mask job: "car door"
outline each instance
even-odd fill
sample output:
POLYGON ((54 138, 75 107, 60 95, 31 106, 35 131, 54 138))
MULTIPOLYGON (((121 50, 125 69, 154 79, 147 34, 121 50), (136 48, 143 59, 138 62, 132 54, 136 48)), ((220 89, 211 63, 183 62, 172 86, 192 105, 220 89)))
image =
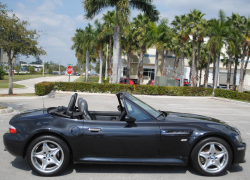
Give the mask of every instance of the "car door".
POLYGON ((90 120, 84 120, 83 155, 93 157, 149 157, 147 158, 157 157, 159 152, 160 146, 160 129, 158 125, 155 120, 151 119, 147 114, 134 105, 130 104, 129 108, 133 110, 131 116, 135 115, 136 121, 133 123, 128 123, 124 121, 112 121, 90 120))

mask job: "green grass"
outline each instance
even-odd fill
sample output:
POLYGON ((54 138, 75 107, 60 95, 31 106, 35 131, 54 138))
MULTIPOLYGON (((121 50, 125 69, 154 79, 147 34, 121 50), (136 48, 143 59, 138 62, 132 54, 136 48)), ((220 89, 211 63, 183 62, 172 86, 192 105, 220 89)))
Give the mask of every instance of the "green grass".
POLYGON ((26 93, 24 94, 15 94, 11 95, 5 94, 0 94, 0 97, 10 97, 23 96, 39 96, 34 93, 26 93))
MULTIPOLYGON (((99 76, 89 76, 88 78, 88 82, 91 83, 98 83, 99 79, 99 76)), ((85 82, 85 76, 82 76, 78 78, 75 82, 85 82)))
MULTIPOLYGON (((41 74, 36 74, 32 75, 14 75, 13 80, 13 82, 21 80, 29 79, 33 78, 42 77, 44 76, 41 74)), ((4 76, 4 80, 0 80, 0 88, 9 88, 9 77, 10 76, 6 75, 4 76)), ((25 86, 13 83, 13 88, 20 88, 25 87, 25 86)), ((45 76, 50 76, 46 74, 45 76)))
POLYGON ((0 109, 5 109, 7 107, 3 106, 0 106, 0 109))

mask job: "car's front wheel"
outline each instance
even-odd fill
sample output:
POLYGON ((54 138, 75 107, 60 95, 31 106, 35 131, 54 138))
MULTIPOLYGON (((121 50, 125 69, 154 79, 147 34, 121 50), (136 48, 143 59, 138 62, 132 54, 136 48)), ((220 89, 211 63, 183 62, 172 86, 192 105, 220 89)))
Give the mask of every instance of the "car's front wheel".
POLYGON ((215 137, 211 137, 203 140, 198 143, 194 148, 191 154, 191 161, 194 168, 199 172, 204 175, 209 176, 214 176, 219 175, 226 171, 230 166, 232 161, 232 151, 230 147, 227 142, 220 138, 215 137))
POLYGON ((70 154, 68 146, 66 145, 64 141, 57 137, 53 136, 40 136, 32 141, 28 148, 27 153, 27 159, 30 166, 32 170, 36 172, 38 174, 44 176, 53 176, 58 174, 62 172, 66 167, 68 163, 70 154))

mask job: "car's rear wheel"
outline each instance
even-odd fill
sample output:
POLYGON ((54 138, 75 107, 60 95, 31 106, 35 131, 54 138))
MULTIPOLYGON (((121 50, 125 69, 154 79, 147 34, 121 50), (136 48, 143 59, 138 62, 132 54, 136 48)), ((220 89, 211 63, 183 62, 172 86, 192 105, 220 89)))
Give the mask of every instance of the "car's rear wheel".
POLYGON ((53 176, 58 174, 62 172, 66 167, 68 163, 70 154, 68 146, 66 145, 64 141, 57 137, 53 136, 40 136, 32 141, 28 148, 27 153, 27 159, 30 166, 32 170, 36 172, 38 174, 44 176, 53 176))
POLYGON ((191 161, 194 168, 199 172, 204 175, 209 176, 214 176, 219 175, 226 171, 230 166, 232 161, 232 151, 230 147, 227 142, 220 138, 215 137, 211 137, 203 140, 198 143, 194 148, 191 154, 191 161))

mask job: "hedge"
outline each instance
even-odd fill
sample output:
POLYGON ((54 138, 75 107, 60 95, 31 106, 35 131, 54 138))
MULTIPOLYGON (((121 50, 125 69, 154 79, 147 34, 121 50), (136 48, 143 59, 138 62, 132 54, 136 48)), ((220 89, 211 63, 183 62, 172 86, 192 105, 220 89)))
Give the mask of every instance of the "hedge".
POLYGON ((250 94, 248 93, 241 93, 236 91, 228 90, 220 89, 216 89, 215 92, 215 96, 218 97, 222 97, 226 98, 239 100, 250 101, 250 94))
POLYGON ((35 93, 36 95, 40 95, 40 96, 48 94, 53 90, 55 89, 55 83, 53 82, 40 82, 42 83, 35 84, 35 93))
POLYGON ((140 85, 136 85, 114 84, 104 84, 92 83, 70 82, 42 82, 44 83, 39 83, 35 85, 35 91, 37 95, 42 95, 47 94, 52 90, 70 91, 79 92, 103 93, 115 93, 123 91, 126 91, 133 94, 157 95, 180 96, 208 96, 212 95, 212 88, 192 87, 176 87, 162 86, 140 85))

